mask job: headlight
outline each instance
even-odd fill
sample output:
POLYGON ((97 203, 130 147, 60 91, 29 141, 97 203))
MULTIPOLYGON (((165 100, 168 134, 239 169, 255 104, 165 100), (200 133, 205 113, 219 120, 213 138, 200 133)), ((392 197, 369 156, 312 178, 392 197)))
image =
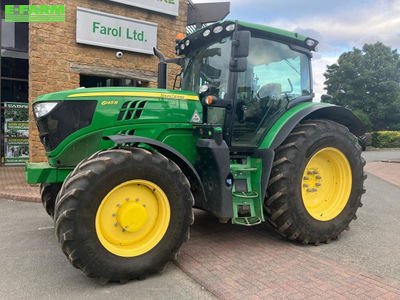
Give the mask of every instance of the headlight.
POLYGON ((185 42, 185 46, 188 47, 190 44, 190 40, 186 40, 185 42))
POLYGON ((58 104, 58 102, 41 102, 34 104, 33 108, 34 110, 35 117, 38 119, 47 114, 51 112, 58 104))

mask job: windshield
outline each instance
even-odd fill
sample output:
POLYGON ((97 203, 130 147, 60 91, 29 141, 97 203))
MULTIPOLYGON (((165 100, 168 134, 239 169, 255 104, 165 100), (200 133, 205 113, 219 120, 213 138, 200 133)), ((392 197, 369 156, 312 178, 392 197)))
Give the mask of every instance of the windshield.
POLYGON ((199 88, 203 85, 208 85, 211 93, 221 99, 224 99, 228 91, 229 67, 229 60, 231 56, 231 37, 223 37, 220 41, 210 45, 198 48, 190 53, 188 55, 185 59, 185 64, 182 76, 182 83, 181 88, 184 90, 199 92, 199 88))

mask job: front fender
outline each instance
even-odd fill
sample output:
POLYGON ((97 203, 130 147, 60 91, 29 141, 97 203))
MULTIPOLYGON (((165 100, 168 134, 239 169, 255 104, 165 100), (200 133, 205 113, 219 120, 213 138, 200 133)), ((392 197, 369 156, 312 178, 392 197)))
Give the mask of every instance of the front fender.
POLYGON ((191 186, 191 190, 196 201, 196 204, 199 203, 199 207, 203 207, 201 204, 206 202, 205 191, 201 179, 193 165, 180 153, 173 148, 159 141, 148 138, 137 136, 124 135, 115 135, 104 137, 102 139, 113 141, 117 145, 129 144, 130 145, 137 146, 140 144, 144 144, 149 146, 155 149, 163 155, 177 164, 189 181, 191 186))
POLYGON ((365 133, 365 128, 360 119, 353 114, 350 110, 343 107, 330 104, 320 103, 312 103, 302 103, 290 109, 281 116, 268 132, 260 146, 261 149, 268 148, 275 150, 285 140, 295 127, 299 123, 304 120, 311 119, 325 119, 334 121, 347 127, 355 136, 359 137, 365 133))

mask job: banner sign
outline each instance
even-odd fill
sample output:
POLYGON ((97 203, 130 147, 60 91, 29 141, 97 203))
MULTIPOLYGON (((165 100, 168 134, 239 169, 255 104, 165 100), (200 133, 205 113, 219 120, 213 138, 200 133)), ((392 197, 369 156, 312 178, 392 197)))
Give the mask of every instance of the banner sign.
POLYGON ((176 16, 180 15, 179 14, 179 0, 110 0, 110 1, 122 3, 126 5, 134 6, 142 8, 149 10, 155 11, 166 14, 176 16))
POLYGON ((156 47, 157 41, 157 36, 158 24, 134 19, 106 13, 78 7, 77 12, 76 37, 77 43, 92 45, 116 49, 149 54, 153 54, 153 47, 156 47))
POLYGON ((28 121, 29 117, 28 107, 28 103, 9 102, 5 102, 5 109, 4 116, 5 120, 4 125, 4 132, 5 138, 4 142, 5 164, 15 164, 24 163, 29 160, 29 144, 28 140, 29 134, 29 125, 28 121))

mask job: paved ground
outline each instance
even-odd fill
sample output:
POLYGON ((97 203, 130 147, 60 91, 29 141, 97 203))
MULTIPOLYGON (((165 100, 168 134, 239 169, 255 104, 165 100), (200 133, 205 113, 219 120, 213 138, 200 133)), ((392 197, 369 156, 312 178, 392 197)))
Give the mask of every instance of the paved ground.
POLYGON ((24 168, 20 166, 16 167, 12 166, 2 166, 0 169, 0 198, 28 201, 36 202, 40 202, 39 189, 38 185, 27 185, 25 175, 24 168))
MULTIPOLYGON (((317 247, 313 246, 301 246, 282 239, 266 224, 251 228, 219 223, 207 213, 197 211, 190 241, 183 248, 177 264, 186 275, 173 265, 169 265, 164 274, 122 285, 99 286, 71 267, 59 249, 52 231, 52 222, 45 214, 40 204, 5 201, 0 201, 0 211, 4 214, 0 221, 0 264, 4 272, 0 272, 0 298, 65 298, 69 297, 102 298, 191 298, 206 299, 215 296, 222 299, 265 299, 276 298, 303 299, 307 298, 350 299, 400 299, 400 237, 398 233, 400 226, 400 187, 383 180, 372 173, 385 178, 383 173, 388 174, 386 180, 400 177, 400 163, 381 163, 382 160, 400 160, 400 151, 364 152, 368 163, 366 169, 370 171, 366 184, 367 192, 363 198, 364 206, 359 210, 358 219, 351 224, 351 230, 344 233, 339 241, 317 247)), ((0 180, 0 196, 2 191, 2 184, 0 180)))
POLYGON ((145 280, 129 282, 125 284, 109 284, 103 287, 95 281, 86 277, 79 271, 71 266, 61 251, 54 235, 53 221, 46 214, 41 204, 0 200, 0 211, 2 215, 0 219, 0 299, 147 299, 214 299, 213 295, 196 283, 178 268, 171 263, 162 274, 150 277, 145 280))

